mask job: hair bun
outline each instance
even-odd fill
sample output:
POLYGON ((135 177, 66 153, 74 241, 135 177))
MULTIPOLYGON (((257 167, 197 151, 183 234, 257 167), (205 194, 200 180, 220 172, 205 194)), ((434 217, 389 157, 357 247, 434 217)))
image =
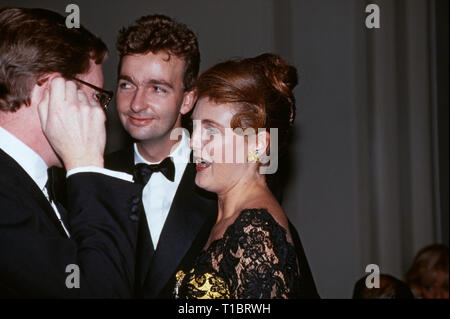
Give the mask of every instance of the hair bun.
POLYGON ((254 58, 253 59, 256 64, 261 68, 270 83, 282 96, 288 100, 291 109, 290 120, 290 124, 293 123, 295 116, 295 98, 293 92, 293 90, 298 83, 298 77, 296 68, 294 66, 290 65, 278 55, 269 53, 265 53, 254 58))

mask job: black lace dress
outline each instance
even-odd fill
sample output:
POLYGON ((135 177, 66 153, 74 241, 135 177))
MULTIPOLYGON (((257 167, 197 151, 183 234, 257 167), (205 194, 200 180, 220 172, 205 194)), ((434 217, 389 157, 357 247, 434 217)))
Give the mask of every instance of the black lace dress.
POLYGON ((179 270, 176 275, 177 284, 174 290, 175 298, 192 298, 201 299, 232 298, 244 299, 297 298, 299 290, 300 275, 296 253, 294 246, 287 241, 286 232, 265 209, 247 209, 242 211, 234 223, 229 226, 225 232, 223 237, 212 242, 209 247, 198 256, 191 270, 179 270))

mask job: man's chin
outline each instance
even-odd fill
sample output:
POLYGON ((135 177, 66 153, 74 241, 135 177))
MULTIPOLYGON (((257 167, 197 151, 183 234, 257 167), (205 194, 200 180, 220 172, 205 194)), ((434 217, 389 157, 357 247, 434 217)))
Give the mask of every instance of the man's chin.
POLYGON ((138 128, 130 126, 126 127, 126 130, 131 137, 135 140, 138 141, 142 141, 153 140, 161 138, 161 135, 157 134, 158 133, 153 130, 149 129, 148 127, 144 128, 138 128))

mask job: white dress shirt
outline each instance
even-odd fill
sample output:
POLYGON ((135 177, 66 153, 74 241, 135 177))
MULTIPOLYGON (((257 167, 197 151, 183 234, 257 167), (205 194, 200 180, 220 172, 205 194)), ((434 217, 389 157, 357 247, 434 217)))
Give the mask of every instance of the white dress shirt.
MULTIPOLYGON (((20 165, 36 184, 50 203, 58 219, 62 225, 68 237, 71 237, 61 218, 60 214, 54 202, 49 200, 48 192, 45 186, 47 182, 48 176, 47 171, 48 167, 44 160, 33 150, 7 130, 0 126, 0 148, 11 157, 20 165)), ((91 166, 89 167, 79 167, 68 171, 66 177, 81 172, 95 172, 126 180, 132 182, 132 176, 125 173, 113 171, 97 167, 91 166)))
MULTIPOLYGON (((190 157, 191 150, 189 146, 190 139, 183 130, 182 138, 176 147, 169 156, 172 157, 175 168, 175 176, 173 182, 169 181, 161 172, 156 172, 152 174, 148 182, 144 187, 142 199, 145 212, 154 248, 156 249, 162 229, 169 213, 172 203, 190 157)), ((161 162, 153 163, 148 161, 143 158, 139 152, 136 143, 134 145, 134 160, 135 164, 141 163, 150 164, 157 164, 161 162)))

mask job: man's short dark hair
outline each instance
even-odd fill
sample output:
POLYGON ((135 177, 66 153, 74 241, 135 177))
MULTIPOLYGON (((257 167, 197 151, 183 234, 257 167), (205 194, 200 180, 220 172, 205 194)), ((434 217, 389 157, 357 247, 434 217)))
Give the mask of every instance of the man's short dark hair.
POLYGON ((90 66, 90 58, 98 64, 102 63, 107 53, 107 48, 103 41, 81 26, 77 28, 66 28, 65 19, 62 15, 48 10, 35 8, 0 8, 0 111, 16 111, 22 104, 29 105, 31 101, 30 95, 33 86, 47 73, 58 72, 65 78, 70 78, 88 71, 90 66))
POLYGON ((166 52, 170 55, 174 55, 185 60, 184 86, 185 90, 191 89, 199 71, 200 56, 197 38, 193 32, 184 24, 178 23, 166 16, 162 15, 149 15, 140 18, 132 25, 126 28, 120 30, 116 45, 120 56, 119 71, 120 73, 122 58, 127 55, 136 54, 146 54, 150 52, 155 54, 162 51, 166 52))

